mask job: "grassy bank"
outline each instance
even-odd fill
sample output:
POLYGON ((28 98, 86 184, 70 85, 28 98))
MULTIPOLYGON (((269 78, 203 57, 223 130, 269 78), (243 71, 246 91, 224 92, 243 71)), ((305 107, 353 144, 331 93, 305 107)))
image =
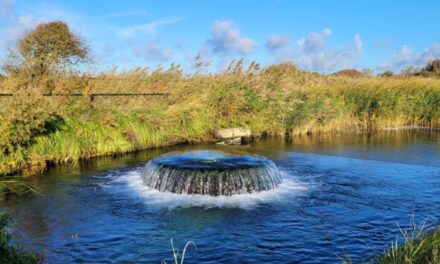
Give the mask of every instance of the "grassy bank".
POLYGON ((440 229, 438 229, 433 232, 426 234, 419 230, 412 230, 411 233, 404 233, 404 244, 399 246, 396 242, 389 250, 385 251, 385 254, 377 259, 377 263, 384 264, 401 264, 424 263, 435 264, 440 263, 440 229))
POLYGON ((24 90, 18 88, 21 84, 19 79, 12 77, 4 77, 0 93, 15 91, 13 97, 0 97, 0 144, 4 151, 0 152, 0 175, 22 174, 26 175, 40 173, 50 164, 71 162, 96 156, 127 152, 144 148, 152 148, 179 142, 198 142, 211 140, 210 134, 213 129, 225 127, 249 127, 255 135, 288 135, 348 130, 358 131, 409 125, 413 126, 440 127, 440 79, 413 77, 355 77, 324 75, 301 71, 291 65, 281 64, 260 70, 254 64, 245 69, 239 61, 224 72, 213 74, 203 73, 185 74, 178 66, 150 71, 141 68, 122 73, 114 71, 92 75, 59 75, 51 85, 51 93, 81 93, 85 95, 80 97, 58 96, 43 96, 48 86, 31 86, 24 90), (97 97, 92 100, 89 95, 95 93, 153 93, 170 93, 163 96, 97 97))

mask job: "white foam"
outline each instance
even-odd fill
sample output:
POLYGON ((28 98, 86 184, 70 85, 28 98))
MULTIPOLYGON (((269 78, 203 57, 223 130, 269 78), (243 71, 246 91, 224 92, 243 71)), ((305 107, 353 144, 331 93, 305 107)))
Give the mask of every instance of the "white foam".
POLYGON ((287 196, 295 195, 306 190, 305 186, 300 184, 284 173, 283 177, 283 181, 279 187, 272 190, 255 193, 249 193, 237 195, 227 196, 192 195, 168 193, 152 189, 144 185, 141 177, 142 169, 137 169, 121 175, 109 175, 113 179, 104 186, 110 190, 116 195, 128 195, 131 197, 140 199, 147 205, 156 208, 165 208, 172 209, 180 207, 195 207, 212 208, 216 207, 223 208, 233 208, 252 209, 262 204, 281 202, 285 201, 287 196))

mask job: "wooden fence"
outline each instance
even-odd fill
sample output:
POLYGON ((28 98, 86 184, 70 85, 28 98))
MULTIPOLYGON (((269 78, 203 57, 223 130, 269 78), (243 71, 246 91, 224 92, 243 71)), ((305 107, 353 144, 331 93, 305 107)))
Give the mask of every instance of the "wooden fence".
MULTIPOLYGON (((55 94, 49 93, 51 94, 47 93, 46 94, 42 94, 43 96, 52 97, 52 96, 57 97, 64 97, 62 96, 71 97, 77 97, 88 96, 91 102, 93 102, 96 97, 116 97, 120 96, 131 97, 135 97, 140 96, 138 97, 149 96, 168 96, 171 94, 169 93, 93 93, 89 94, 75 93, 70 93, 66 94, 62 93, 53 93, 55 94)), ((13 97, 14 95, 15 94, 9 93, 0 93, 0 97, 13 97)))

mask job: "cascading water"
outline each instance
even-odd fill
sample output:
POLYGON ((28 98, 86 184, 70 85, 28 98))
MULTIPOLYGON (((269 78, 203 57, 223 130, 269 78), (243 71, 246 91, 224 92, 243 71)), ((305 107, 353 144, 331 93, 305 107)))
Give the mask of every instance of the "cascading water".
POLYGON ((282 180, 279 170, 273 162, 261 156, 254 155, 238 156, 216 151, 195 151, 197 152, 176 153, 160 156, 149 161, 146 165, 142 176, 144 184, 150 188, 165 192, 169 192, 181 194, 198 194, 216 196, 222 195, 229 196, 236 194, 259 192, 272 189, 278 187, 282 180))

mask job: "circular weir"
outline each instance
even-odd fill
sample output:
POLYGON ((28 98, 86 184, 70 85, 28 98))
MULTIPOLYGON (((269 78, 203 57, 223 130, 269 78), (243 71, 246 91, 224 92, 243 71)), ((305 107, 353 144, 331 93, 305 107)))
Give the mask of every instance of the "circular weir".
POLYGON ((278 187, 282 180, 279 170, 273 162, 262 156, 252 155, 232 155, 216 151, 194 151, 196 152, 177 153, 173 153, 160 156, 149 161, 146 165, 142 176, 144 184, 150 188, 165 192, 169 192, 181 194, 196 194, 216 196, 223 195, 228 196, 236 194, 249 193, 269 190, 278 187))

